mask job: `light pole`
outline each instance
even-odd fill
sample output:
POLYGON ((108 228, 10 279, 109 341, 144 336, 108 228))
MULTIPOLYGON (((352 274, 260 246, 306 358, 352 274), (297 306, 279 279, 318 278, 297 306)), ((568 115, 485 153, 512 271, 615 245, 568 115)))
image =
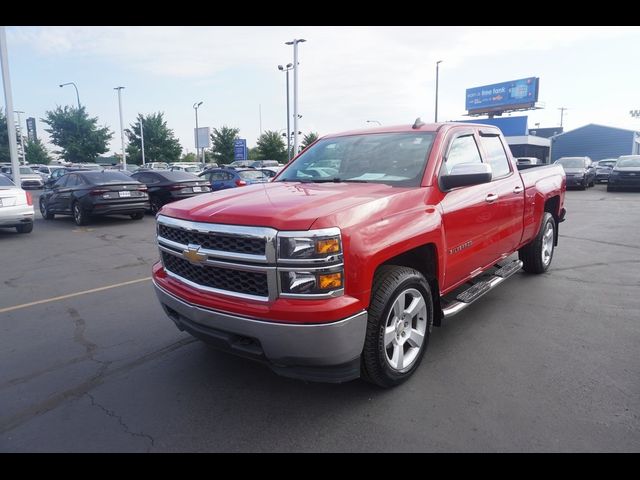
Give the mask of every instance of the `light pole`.
POLYGON ((122 107, 121 94, 121 90, 125 88, 125 87, 120 86, 113 89, 118 91, 119 112, 120 120, 121 137, 122 149, 122 158, 123 170, 126 171, 127 169, 126 159, 125 142, 124 137, 123 118, 122 107))
POLYGON ((286 68, 281 65, 278 65, 278 70, 286 72, 286 99, 287 121, 287 150, 288 160, 291 160, 290 130, 290 122, 289 99, 289 72, 293 66, 290 62, 286 66, 286 68))
POLYGON ((140 129, 141 141, 141 145, 142 163, 143 167, 145 164, 145 158, 144 143, 144 139, 143 124, 142 117, 140 117, 139 120, 140 129))
POLYGON ((3 86, 5 103, 7 115, 7 128, 9 149, 13 176, 13 180, 16 185, 21 185, 19 162, 17 152, 15 124, 13 118, 13 103, 9 68, 7 50, 6 34, 4 26, 0 26, 0 62, 2 73, 3 86))
POLYGON ((437 124, 438 118, 438 99, 439 77, 439 64, 443 62, 440 60, 436 62, 436 79, 435 100, 435 121, 437 124))
POLYGON ((68 85, 72 85, 75 89, 76 90, 78 109, 82 108, 81 107, 79 96, 78 89, 75 83, 73 82, 67 82, 69 83, 60 84, 59 87, 61 88, 68 85))
MULTIPOLYGON (((203 103, 203 101, 198 102, 194 103, 193 107, 195 111, 195 120, 196 130, 195 137, 196 153, 196 157, 197 159, 200 153, 199 148, 199 141, 198 120, 198 109, 203 103)), ((203 162, 204 164, 204 159, 203 162)))
POLYGON ((376 123, 381 126, 382 125, 381 122, 380 122, 376 120, 366 120, 366 123, 376 123))
POLYGON ((560 107, 558 108, 561 112, 560 127, 563 127, 563 121, 564 111, 569 109, 565 107, 560 107))
POLYGON ((293 61, 294 84, 293 91, 294 89, 293 107, 294 123, 293 127, 294 133, 294 149, 293 156, 297 155, 298 151, 298 43, 306 42, 306 39, 295 39, 289 42, 284 43, 288 45, 293 45, 293 61))
POLYGON ((19 137, 22 150, 22 164, 26 166, 26 153, 24 145, 24 139, 22 133, 21 114, 22 114, 26 113, 23 111, 14 111, 14 113, 18 114, 18 126, 17 133, 19 137))

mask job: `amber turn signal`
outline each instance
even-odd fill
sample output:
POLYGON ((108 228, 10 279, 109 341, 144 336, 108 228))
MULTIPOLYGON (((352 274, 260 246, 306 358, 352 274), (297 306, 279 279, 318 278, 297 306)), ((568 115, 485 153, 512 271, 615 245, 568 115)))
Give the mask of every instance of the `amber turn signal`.
POLYGON ((328 289, 336 289, 342 287, 342 272, 337 272, 339 273, 324 274, 318 275, 318 282, 319 288, 323 290, 328 289))
POLYGON ((328 239, 324 239, 316 241, 316 253, 321 254, 337 253, 340 252, 340 244, 338 238, 330 238, 328 239))

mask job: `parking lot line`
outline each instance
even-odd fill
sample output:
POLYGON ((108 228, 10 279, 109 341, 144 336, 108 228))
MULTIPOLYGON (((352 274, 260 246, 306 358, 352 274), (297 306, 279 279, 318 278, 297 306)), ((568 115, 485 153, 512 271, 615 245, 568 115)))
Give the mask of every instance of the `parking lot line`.
POLYGON ((150 280, 151 276, 138 279, 119 283, 97 288, 73 293, 36 301, 4 308, 0 308, 0 313, 4 313, 36 305, 57 301, 66 299, 78 296, 102 291, 150 280))

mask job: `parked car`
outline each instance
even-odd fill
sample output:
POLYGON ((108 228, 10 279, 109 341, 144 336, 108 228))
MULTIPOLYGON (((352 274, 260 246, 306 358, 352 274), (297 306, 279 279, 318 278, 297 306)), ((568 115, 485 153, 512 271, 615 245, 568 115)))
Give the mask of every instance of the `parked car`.
POLYGON ((181 171, 191 173, 198 175, 197 174, 203 171, 203 169, 200 165, 196 164, 196 165, 192 164, 190 165, 173 165, 168 169, 171 171, 181 171))
POLYGON ((611 171, 608 180, 607 191, 612 191, 625 188, 640 188, 640 155, 625 155, 619 157, 615 165, 611 171))
POLYGON ((18 233, 30 233, 33 229, 33 224, 35 213, 31 193, 21 188, 16 186, 10 178, 4 174, 0 174, 0 228, 15 228, 18 233))
POLYGON ((134 173, 132 178, 146 185, 148 190, 151 213, 155 214, 167 203, 191 197, 199 194, 211 192, 210 184, 196 175, 188 172, 180 171, 147 170, 134 173))
POLYGON ((57 214, 72 215, 77 225, 85 225, 93 215, 105 215, 120 214, 127 215, 136 220, 142 219, 146 210, 149 209, 149 199, 145 185, 120 172, 114 171, 94 171, 80 170, 68 173, 59 178, 52 184, 48 184, 40 197, 39 206, 43 218, 50 220, 57 214))
MULTIPOLYGON (((399 385, 417 370, 427 348, 432 329, 469 306, 523 268, 527 273, 540 274, 549 270, 559 237, 559 225, 564 219, 565 173, 561 165, 545 165, 518 171, 505 138, 497 127, 462 123, 416 124, 342 133, 321 138, 285 167, 274 182, 194 198, 164 206, 157 218, 160 261, 153 266, 153 284, 162 307, 177 327, 220 348, 267 364, 278 374, 315 381, 342 382, 361 377, 384 388, 399 385), (315 164, 338 158, 337 176, 319 175, 315 164), (517 252, 518 259, 506 258, 517 252)), ((529 290, 530 302, 545 302, 544 293, 529 290)), ((493 297, 511 309, 509 296, 493 297)))
POLYGON ((153 169, 159 169, 164 170, 169 168, 169 164, 164 162, 148 162, 145 164, 146 168, 153 169))
MULTIPOLYGON (((19 169, 20 175, 21 187, 25 189, 28 188, 42 188, 45 182, 40 174, 33 171, 30 167, 26 166, 20 166, 19 169)), ((14 181, 14 177, 11 166, 4 166, 0 168, 0 173, 3 173, 9 177, 14 181)))
POLYGON ((208 180, 212 190, 214 191, 238 187, 258 183, 264 183, 269 181, 269 177, 263 172, 259 170, 251 169, 218 168, 204 171, 199 176, 208 180))
POLYGON ((562 157, 555 161, 554 163, 561 165, 564 169, 566 173, 566 177, 567 187, 576 186, 584 190, 588 187, 594 186, 596 173, 591 160, 588 156, 583 157, 562 157))
POLYGON ((278 161, 274 160, 259 160, 252 162, 249 166, 253 168, 257 168, 258 169, 266 167, 281 167, 284 165, 281 165, 278 161))
POLYGON ((607 181, 612 170, 617 160, 618 159, 613 158, 611 159, 604 159, 594 162, 595 166, 595 172, 596 174, 595 179, 595 183, 601 183, 607 181))
MULTIPOLYGON (((45 176, 45 182, 49 179, 52 173, 56 170, 65 167, 61 165, 38 165, 37 167, 37 171, 43 175, 45 176)), ((34 165, 30 168, 34 169, 34 165)))
POLYGON ((228 165, 231 167, 240 168, 244 168, 251 167, 254 162, 253 160, 237 160, 232 162, 228 165))
POLYGON ((72 172, 85 171, 89 171, 88 169, 81 167, 65 166, 53 170, 48 179, 45 183, 45 188, 49 185, 53 185, 58 179, 68 173, 72 172))

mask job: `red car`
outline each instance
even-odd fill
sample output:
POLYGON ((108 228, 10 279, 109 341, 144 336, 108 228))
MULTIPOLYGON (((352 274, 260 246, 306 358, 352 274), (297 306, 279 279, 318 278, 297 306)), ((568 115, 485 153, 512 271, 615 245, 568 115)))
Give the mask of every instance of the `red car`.
POLYGON ((227 351, 264 362, 279 374, 314 381, 341 382, 361 377, 386 388, 401 383, 414 372, 425 354, 432 328, 463 309, 522 268, 529 273, 543 273, 549 268, 558 239, 559 223, 564 220, 565 173, 560 165, 539 166, 519 172, 504 138, 496 127, 468 124, 416 124, 329 135, 318 140, 285 167, 274 182, 203 195, 164 206, 157 218, 161 261, 153 267, 154 288, 165 311, 178 327, 227 351), (518 259, 507 258, 517 252, 518 259))

